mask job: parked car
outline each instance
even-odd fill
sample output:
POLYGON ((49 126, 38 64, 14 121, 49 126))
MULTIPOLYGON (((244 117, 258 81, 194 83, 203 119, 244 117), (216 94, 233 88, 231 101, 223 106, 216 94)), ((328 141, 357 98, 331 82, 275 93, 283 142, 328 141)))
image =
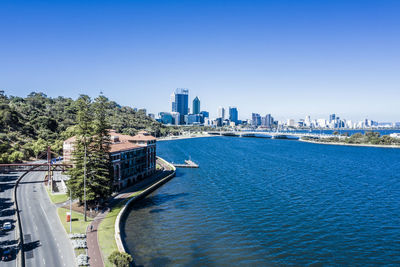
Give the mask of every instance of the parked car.
POLYGON ((9 222, 7 222, 3 224, 3 228, 1 229, 6 230, 11 230, 12 228, 12 224, 9 222))
POLYGON ((2 249, 2 255, 1 257, 2 261, 6 261, 11 260, 13 256, 13 252, 12 248, 4 248, 6 249, 2 249))

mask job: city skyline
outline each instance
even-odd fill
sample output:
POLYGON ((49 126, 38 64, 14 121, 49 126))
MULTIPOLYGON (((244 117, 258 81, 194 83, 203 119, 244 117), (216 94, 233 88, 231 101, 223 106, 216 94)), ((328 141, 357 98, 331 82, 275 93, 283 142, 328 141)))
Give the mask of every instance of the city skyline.
POLYGON ((11 95, 24 96, 33 91, 41 91, 52 97, 62 95, 76 99, 82 93, 95 97, 100 91, 122 105, 144 108, 154 114, 170 108, 165 101, 175 87, 189 88, 193 96, 198 95, 211 117, 215 117, 218 107, 238 106, 240 119, 250 118, 252 113, 275 114, 276 119, 312 117, 325 117, 334 112, 355 120, 367 118, 382 121, 397 121, 400 117, 400 111, 397 107, 400 90, 400 77, 396 70, 400 69, 400 33, 400 3, 396 1, 337 1, 329 3, 309 0, 299 2, 271 1, 255 2, 241 1, 220 2, 216 1, 164 3, 160 1, 138 2, 114 1, 112 5, 98 0, 95 5, 84 4, 78 1, 58 2, 47 6, 31 1, 1 1, 0 14, 7 25, 0 30, 5 41, 0 44, 1 70, 0 89, 11 95))

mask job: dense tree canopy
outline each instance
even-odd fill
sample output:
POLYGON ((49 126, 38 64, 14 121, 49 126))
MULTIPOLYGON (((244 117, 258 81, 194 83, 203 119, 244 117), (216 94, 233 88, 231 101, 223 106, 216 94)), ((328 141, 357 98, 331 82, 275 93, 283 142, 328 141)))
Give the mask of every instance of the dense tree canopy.
MULTIPOLYGON (((17 162, 39 157, 49 144, 53 151, 62 155, 62 145, 64 140, 76 134, 76 128, 78 104, 78 100, 63 97, 51 98, 42 93, 33 92, 26 97, 7 96, 4 91, 0 91, 0 163, 17 162)), ((135 111, 132 107, 121 106, 116 103, 105 98, 103 105, 106 112, 106 120, 108 125, 119 132, 132 135, 136 134, 139 130, 144 129, 157 136, 163 136, 172 133, 179 132, 178 128, 164 126, 140 111, 135 111)))

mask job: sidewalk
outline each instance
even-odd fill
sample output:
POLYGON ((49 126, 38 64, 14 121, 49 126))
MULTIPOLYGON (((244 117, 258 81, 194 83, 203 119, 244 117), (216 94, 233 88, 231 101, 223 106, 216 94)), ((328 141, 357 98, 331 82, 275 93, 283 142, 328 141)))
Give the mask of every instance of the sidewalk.
POLYGON ((98 243, 97 230, 99 225, 104 218, 105 218, 109 211, 100 214, 96 216, 94 220, 91 224, 92 227, 93 225, 93 229, 94 230, 90 231, 90 225, 87 229, 87 242, 89 261, 90 266, 95 267, 102 267, 104 266, 101 252, 98 243))
MULTIPOLYGON (((95 267, 104 267, 104 261, 107 261, 109 259, 104 259, 101 252, 98 241, 98 228, 100 224, 107 215, 111 209, 108 209, 102 213, 101 213, 96 216, 91 224, 87 229, 87 242, 89 261, 90 266, 95 267), (91 232, 90 230, 90 226, 94 226, 91 232)), ((160 161, 156 161, 163 167, 164 170, 156 173, 132 186, 123 190, 117 195, 110 200, 109 205, 111 208, 120 202, 128 198, 133 194, 146 188, 150 186, 164 177, 168 175, 171 171, 169 166, 160 161)))

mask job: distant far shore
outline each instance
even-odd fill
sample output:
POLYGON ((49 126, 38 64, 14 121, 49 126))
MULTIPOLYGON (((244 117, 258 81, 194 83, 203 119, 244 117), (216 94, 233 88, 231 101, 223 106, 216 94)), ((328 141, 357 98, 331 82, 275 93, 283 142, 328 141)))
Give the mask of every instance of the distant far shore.
POLYGON ((196 138, 211 137, 215 137, 220 135, 201 134, 190 134, 192 135, 187 135, 171 136, 167 137, 157 138, 157 141, 167 141, 176 140, 187 139, 196 138))
POLYGON ((400 148, 400 146, 392 145, 383 145, 365 144, 353 144, 337 142, 322 142, 309 140, 305 140, 299 139, 299 141, 304 142, 317 144, 328 145, 333 145, 348 146, 365 147, 369 147, 388 148, 400 148))

